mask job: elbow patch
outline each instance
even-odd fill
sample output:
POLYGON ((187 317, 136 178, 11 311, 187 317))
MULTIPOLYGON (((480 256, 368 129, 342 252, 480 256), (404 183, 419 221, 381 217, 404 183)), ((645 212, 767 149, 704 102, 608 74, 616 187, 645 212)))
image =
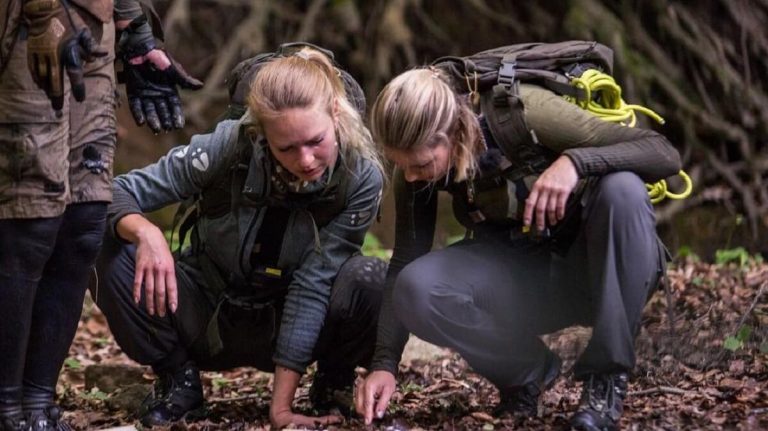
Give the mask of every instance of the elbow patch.
POLYGON ((359 211, 354 213, 350 215, 349 220, 349 224, 352 226, 358 226, 366 224, 371 218, 373 213, 372 208, 367 208, 369 209, 359 211))

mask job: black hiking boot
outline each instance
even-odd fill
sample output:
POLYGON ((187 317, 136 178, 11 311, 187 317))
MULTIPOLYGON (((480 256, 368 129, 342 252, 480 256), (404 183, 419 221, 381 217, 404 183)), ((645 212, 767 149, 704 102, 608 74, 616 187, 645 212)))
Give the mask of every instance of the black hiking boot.
POLYGON ((204 399, 199 370, 191 361, 186 364, 174 371, 161 374, 155 382, 152 392, 144 399, 139 412, 140 423, 147 427, 167 425, 185 418, 188 414, 202 409, 204 399))
POLYGON ((312 385, 309 391, 309 399, 314 409, 324 414, 336 410, 346 417, 350 417, 354 410, 354 401, 353 396, 354 382, 357 376, 354 370, 340 371, 321 371, 319 370, 315 373, 312 385))
POLYGON ((56 405, 51 405, 41 409, 30 410, 25 412, 27 428, 24 430, 33 431, 72 431, 72 427, 61 419, 61 409, 56 405))
POLYGON ((619 423, 623 410, 623 401, 627 393, 628 383, 628 377, 626 373, 591 375, 584 383, 578 410, 570 420, 570 428, 581 431, 613 431, 619 429, 619 423))
POLYGON ((0 386, 0 431, 19 431, 26 430, 26 425, 21 404, 22 388, 19 386, 10 386, 6 387, 0 386))
POLYGON ((509 413, 519 418, 526 418, 538 416, 539 410, 539 406, 541 394, 552 386, 560 374, 561 361, 557 355, 552 353, 548 359, 548 366, 547 371, 542 379, 538 381, 530 382, 522 386, 508 387, 499 389, 500 395, 500 402, 494 410, 494 415, 499 416, 505 413, 509 413))
POLYGON ((18 415, 8 415, 0 414, 0 431, 27 431, 28 428, 25 421, 23 416, 20 410, 18 415))
POLYGON ((38 385, 25 380, 23 388, 22 407, 26 425, 25 431, 71 431, 72 429, 69 424, 62 420, 62 410, 54 403, 55 391, 55 387, 49 387, 38 385))

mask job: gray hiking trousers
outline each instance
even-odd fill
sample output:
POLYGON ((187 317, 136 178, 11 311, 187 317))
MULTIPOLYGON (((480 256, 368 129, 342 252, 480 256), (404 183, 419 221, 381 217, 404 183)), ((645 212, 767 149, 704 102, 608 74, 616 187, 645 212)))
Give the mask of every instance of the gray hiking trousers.
POLYGON ((655 233, 655 215, 642 180, 632 173, 620 172, 607 175, 591 186, 571 221, 574 227, 567 249, 563 254, 553 253, 553 246, 534 251, 522 250, 509 242, 490 238, 465 241, 445 249, 428 253, 407 265, 398 276, 393 293, 393 305, 399 318, 412 333, 429 342, 454 349, 479 373, 501 388, 521 385, 542 378, 552 354, 538 336, 577 324, 593 327, 593 336, 574 368, 577 379, 588 374, 630 371, 635 363, 634 339, 638 329, 644 304, 657 283, 665 265, 664 250, 655 233))

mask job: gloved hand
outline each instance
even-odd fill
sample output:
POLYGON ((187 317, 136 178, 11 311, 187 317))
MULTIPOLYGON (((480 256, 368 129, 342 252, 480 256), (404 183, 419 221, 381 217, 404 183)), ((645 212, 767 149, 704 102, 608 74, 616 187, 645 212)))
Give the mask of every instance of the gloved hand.
POLYGON ((118 46, 120 56, 123 60, 123 73, 120 81, 125 83, 131 112, 138 125, 147 124, 156 133, 165 130, 179 129, 184 127, 184 117, 178 92, 176 86, 196 90, 202 88, 203 83, 189 75, 168 53, 156 47, 146 20, 143 16, 130 24, 121 34, 118 46))
POLYGON ((143 63, 134 64, 134 60, 124 61, 124 80, 129 101, 130 110, 137 124, 142 126, 145 122, 156 134, 162 130, 181 129, 184 125, 184 117, 176 85, 183 88, 196 90, 202 88, 203 83, 192 77, 172 58, 163 50, 155 49, 143 57, 143 63))
POLYGON ((108 51, 101 50, 87 27, 77 13, 60 0, 29 0, 24 3, 23 14, 28 28, 27 49, 28 67, 35 82, 51 100, 53 108, 58 111, 63 107, 64 87, 64 71, 69 77, 72 92, 76 101, 84 101, 86 91, 83 79, 83 64, 96 58, 106 56, 108 51))

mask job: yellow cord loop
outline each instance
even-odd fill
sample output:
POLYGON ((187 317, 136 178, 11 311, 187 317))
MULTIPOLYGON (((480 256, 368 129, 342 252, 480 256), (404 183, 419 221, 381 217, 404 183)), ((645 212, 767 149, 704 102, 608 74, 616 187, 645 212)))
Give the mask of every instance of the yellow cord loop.
MULTIPOLYGON (((648 116, 660 124, 664 124, 664 119, 651 109, 640 105, 628 104, 621 98, 621 89, 612 76, 595 69, 589 69, 579 77, 572 78, 571 84, 585 91, 586 97, 581 100, 571 96, 563 96, 569 101, 592 113, 602 120, 613 122, 629 127, 634 127, 637 121, 636 111, 648 116)), ((656 204, 666 198, 675 199, 684 199, 692 193, 692 180, 682 169, 678 174, 682 179, 685 185, 684 191, 680 193, 675 193, 668 191, 666 180, 661 180, 653 184, 646 184, 652 203, 656 204)))
POLYGON ((653 204, 660 202, 666 198, 675 199, 685 199, 692 193, 692 181, 687 173, 682 170, 677 173, 682 179, 685 185, 685 188, 683 192, 678 194, 668 191, 666 180, 661 180, 653 184, 646 184, 650 199, 653 204))

